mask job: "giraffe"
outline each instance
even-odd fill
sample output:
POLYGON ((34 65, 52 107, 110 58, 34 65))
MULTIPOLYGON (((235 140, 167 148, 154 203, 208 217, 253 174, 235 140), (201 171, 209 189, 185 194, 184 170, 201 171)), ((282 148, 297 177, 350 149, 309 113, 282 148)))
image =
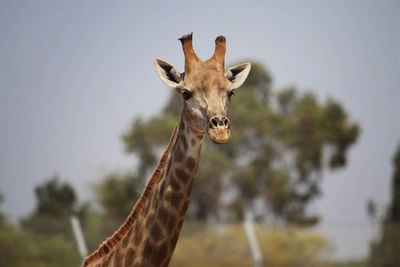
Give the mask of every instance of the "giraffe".
POLYGON ((168 145, 152 176, 148 182, 140 198, 123 224, 115 233, 99 246, 97 250, 85 258, 82 266, 104 266, 111 267, 122 266, 168 266, 175 248, 189 203, 192 189, 193 180, 199 164, 202 143, 206 134, 215 143, 222 144, 228 142, 231 137, 230 124, 227 114, 227 107, 235 89, 239 88, 246 79, 251 67, 250 63, 244 63, 228 68, 224 73, 225 67, 226 38, 222 36, 216 37, 214 54, 210 59, 203 61, 198 58, 193 48, 192 33, 180 38, 185 58, 185 72, 180 74, 174 66, 160 59, 154 59, 155 68, 158 75, 167 86, 175 89, 183 97, 183 105, 180 120, 173 132, 168 145))

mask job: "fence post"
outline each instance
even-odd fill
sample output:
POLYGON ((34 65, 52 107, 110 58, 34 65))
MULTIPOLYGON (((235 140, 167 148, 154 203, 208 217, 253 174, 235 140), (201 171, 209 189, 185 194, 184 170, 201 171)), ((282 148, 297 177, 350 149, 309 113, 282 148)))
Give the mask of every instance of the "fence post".
POLYGON ((253 266, 256 267, 261 267, 262 265, 262 253, 261 253, 259 244, 257 238, 255 234, 253 220, 253 216, 252 212, 246 212, 244 226, 247 237, 250 247, 252 255, 253 261, 253 266))
POLYGON ((75 238, 77 243, 78 249, 79 254, 81 255, 82 259, 88 254, 88 251, 85 240, 83 235, 81 226, 79 220, 76 216, 71 216, 70 220, 75 238))

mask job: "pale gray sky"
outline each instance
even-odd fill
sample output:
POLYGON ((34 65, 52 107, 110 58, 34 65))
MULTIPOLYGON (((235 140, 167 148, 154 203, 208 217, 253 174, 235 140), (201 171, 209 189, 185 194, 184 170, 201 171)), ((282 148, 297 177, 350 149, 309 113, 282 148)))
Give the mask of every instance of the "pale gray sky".
POLYGON ((227 62, 236 62, 242 59, 254 59, 263 63, 273 76, 275 89, 294 84, 303 90, 313 90, 322 101, 331 96, 343 103, 352 118, 362 125, 362 133, 357 144, 350 150, 347 168, 324 176, 323 197, 316 202, 312 209, 323 216, 324 224, 362 224, 367 222, 365 203, 368 198, 373 198, 383 205, 387 201, 390 177, 392 173, 391 158, 400 139, 400 31, 400 1, 200 1, 196 2, 170 1, 148 2, 128 1, 5 1, 0 2, 0 191, 7 197, 3 209, 14 217, 27 214, 33 207, 33 187, 55 173, 68 180, 78 189, 81 200, 90 192, 88 184, 110 170, 118 170, 133 166, 133 159, 124 154, 120 136, 137 114, 149 116, 157 113, 166 102, 168 91, 155 74, 152 58, 159 57, 183 69, 183 57, 177 37, 193 31, 195 49, 200 57, 206 58, 212 55, 215 37, 223 33, 227 38, 227 62))

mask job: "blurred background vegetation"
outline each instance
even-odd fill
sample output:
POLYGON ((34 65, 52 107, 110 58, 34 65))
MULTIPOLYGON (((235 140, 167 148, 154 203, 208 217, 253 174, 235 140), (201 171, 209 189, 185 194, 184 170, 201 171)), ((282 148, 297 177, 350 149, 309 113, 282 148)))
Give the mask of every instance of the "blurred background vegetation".
MULTIPOLYGON (((320 183, 325 173, 346 166, 348 152, 360 135, 360 125, 350 119, 346 110, 340 102, 332 98, 322 103, 312 91, 301 91, 294 87, 273 90, 271 77, 261 64, 254 62, 249 78, 230 103, 229 114, 232 124, 233 138, 231 142, 222 146, 213 145, 206 137, 203 149, 200 167, 196 177, 189 209, 171 266, 252 266, 251 253, 242 223, 247 213, 251 213, 255 219, 256 225, 255 230, 264 260, 262 266, 396 266, 400 261, 400 146, 394 156, 393 165, 394 171, 391 203, 383 220, 380 234, 371 246, 370 257, 360 262, 336 263, 327 260, 327 255, 334 249, 329 240, 323 236, 309 231, 309 227, 318 225, 319 215, 308 212, 308 207, 321 193, 320 183)), ((93 251, 105 238, 113 233, 127 216, 139 196, 178 120, 181 107, 181 97, 172 91, 170 98, 161 114, 148 118, 137 117, 121 138, 126 150, 139 160, 138 166, 134 172, 123 171, 105 174, 92 188, 95 198, 89 202, 82 202, 77 199, 75 189, 56 175, 34 189, 37 204, 31 214, 15 223, 8 222, 6 213, 0 213, 0 266, 78 266, 81 261, 70 226, 70 216, 75 214, 80 220, 89 249, 93 251)), ((373 202, 368 207, 373 214, 373 202)), ((0 203, 5 200, 0 194, 0 203)))

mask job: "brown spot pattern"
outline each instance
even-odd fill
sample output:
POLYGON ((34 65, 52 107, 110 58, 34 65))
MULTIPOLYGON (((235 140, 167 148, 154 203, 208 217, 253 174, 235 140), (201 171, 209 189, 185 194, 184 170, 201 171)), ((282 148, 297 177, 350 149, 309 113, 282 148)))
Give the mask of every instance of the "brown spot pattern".
POLYGON ((151 225, 152 219, 153 216, 148 216, 148 218, 147 218, 145 223, 145 227, 149 227, 151 225))
POLYGON ((157 246, 154 250, 152 255, 151 256, 151 263, 157 266, 161 266, 160 265, 163 261, 167 254, 168 250, 167 251, 168 247, 166 242, 161 245, 162 246, 157 246))
POLYGON ((191 172, 193 171, 196 165, 196 161, 191 157, 188 157, 187 162, 186 160, 186 165, 191 172))
POLYGON ((148 242, 145 248, 143 253, 143 257, 149 259, 151 255, 153 250, 153 246, 151 246, 148 242))
POLYGON ((181 143, 184 151, 186 151, 188 148, 188 144, 185 136, 181 135, 180 138, 181 143))
POLYGON ((184 170, 180 168, 176 168, 175 171, 176 174, 180 181, 185 184, 186 182, 187 184, 187 182, 190 177, 188 173, 184 170))
POLYGON ((168 233, 171 233, 173 231, 176 224, 176 219, 177 219, 175 215, 171 214, 169 217, 167 225, 167 229, 168 233))
POLYGON ((184 157, 184 154, 181 148, 179 147, 177 147, 177 150, 174 157, 174 160, 179 163, 180 161, 181 163, 184 157))
POLYGON ((173 193, 172 196, 171 201, 171 205, 177 209, 179 209, 179 208, 183 195, 182 193, 176 192, 177 193, 173 193))
POLYGON ((158 218, 162 224, 165 224, 168 218, 168 213, 166 209, 164 208, 166 207, 161 206, 159 209, 158 214, 158 218))
POLYGON ((151 238, 155 240, 153 241, 159 241, 162 237, 163 239, 163 235, 162 232, 158 223, 155 223, 153 226, 152 230, 151 231, 151 238))
POLYGON ((135 245, 138 246, 142 240, 143 235, 142 232, 143 231, 138 231, 137 229, 135 236, 134 235, 134 240, 133 240, 135 245))
POLYGON ((172 192, 171 191, 167 191, 165 195, 165 200, 169 202, 171 202, 172 196, 172 192))
POLYGON ((124 260, 123 264, 125 264, 122 266, 128 267, 132 266, 133 261, 136 255, 136 253, 132 246, 128 247, 127 251, 126 251, 124 260))
POLYGON ((175 177, 171 177, 170 180, 170 184, 171 188, 175 191, 179 191, 180 189, 180 184, 176 181, 175 177))

